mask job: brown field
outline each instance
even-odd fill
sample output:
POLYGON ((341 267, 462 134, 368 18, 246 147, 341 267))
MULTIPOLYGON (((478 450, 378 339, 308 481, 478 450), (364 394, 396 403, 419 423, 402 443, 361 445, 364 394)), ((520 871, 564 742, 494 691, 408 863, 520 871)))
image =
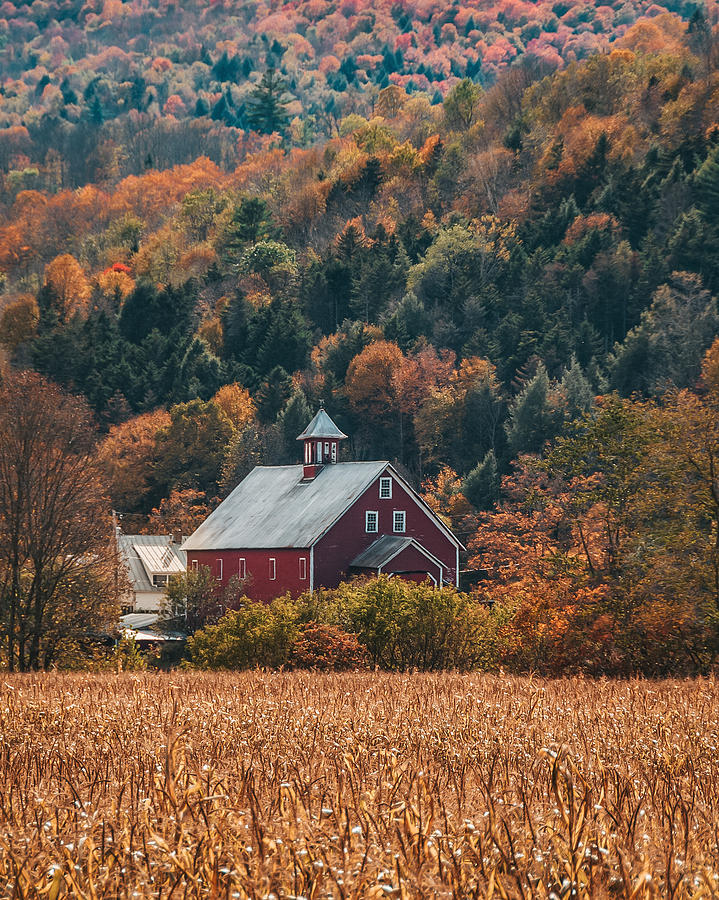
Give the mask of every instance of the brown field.
POLYGON ((262 673, 5 677, 0 687, 0 896, 5 897, 357 897, 719 897, 719 693, 715 681, 625 682, 444 675, 318 675, 262 673))

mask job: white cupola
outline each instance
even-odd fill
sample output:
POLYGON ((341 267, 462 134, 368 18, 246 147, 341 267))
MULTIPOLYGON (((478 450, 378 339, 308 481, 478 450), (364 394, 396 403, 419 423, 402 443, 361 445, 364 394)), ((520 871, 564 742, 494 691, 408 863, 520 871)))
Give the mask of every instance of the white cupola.
POLYGON ((321 403, 320 408, 303 432, 296 439, 304 442, 304 468, 303 479, 308 480, 313 479, 324 465, 337 463, 339 453, 339 441, 347 439, 347 435, 340 431, 326 411, 321 403))

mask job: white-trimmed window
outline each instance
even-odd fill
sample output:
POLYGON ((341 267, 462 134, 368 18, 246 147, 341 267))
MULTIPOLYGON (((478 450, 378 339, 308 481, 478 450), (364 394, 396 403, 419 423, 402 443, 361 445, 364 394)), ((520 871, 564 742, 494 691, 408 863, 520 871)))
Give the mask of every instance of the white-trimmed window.
POLYGON ((199 564, 197 559, 193 559, 191 562, 191 568, 193 572, 198 572, 199 568, 199 564))
POLYGON ((393 513, 393 531, 396 533, 404 533, 406 529, 406 512, 403 510, 395 510, 393 513))
POLYGON ((379 495, 380 499, 391 499, 392 495, 392 480, 389 476, 380 478, 379 495))
POLYGON ((331 447, 331 459, 332 463, 336 463, 337 461, 337 442, 332 442, 331 447))
POLYGON ((154 586, 159 587, 165 586, 168 582, 169 577, 168 574, 153 574, 152 580, 154 586))
POLYGON ((238 567, 238 574, 240 579, 246 578, 246 559, 240 557, 238 567))
POLYGON ((276 558, 269 558, 269 580, 276 580, 276 558))
POLYGON ((223 559, 217 559, 216 562, 217 576, 217 580, 222 580, 223 576, 223 559))
POLYGON ((378 511, 366 511, 366 533, 378 533, 378 511))
POLYGON ((307 579, 307 560, 304 556, 299 559, 299 578, 302 582, 307 579))

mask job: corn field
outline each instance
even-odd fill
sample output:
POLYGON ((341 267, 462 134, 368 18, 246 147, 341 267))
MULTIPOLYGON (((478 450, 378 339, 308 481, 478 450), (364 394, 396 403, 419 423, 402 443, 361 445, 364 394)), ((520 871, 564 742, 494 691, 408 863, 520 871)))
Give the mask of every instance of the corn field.
POLYGON ((719 897, 719 692, 713 680, 649 682, 639 681, 538 680, 495 676, 356 674, 144 674, 7 676, 0 686, 0 897, 161 898, 548 897, 719 897))

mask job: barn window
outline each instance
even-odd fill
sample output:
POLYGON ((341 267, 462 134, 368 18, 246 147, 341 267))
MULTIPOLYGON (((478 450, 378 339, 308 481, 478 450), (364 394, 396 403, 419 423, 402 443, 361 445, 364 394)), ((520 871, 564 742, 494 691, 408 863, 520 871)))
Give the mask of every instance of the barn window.
POLYGON ((191 561, 191 565, 192 571, 197 572, 199 567, 197 558, 191 561))
POLYGON ((380 489, 379 493, 380 499, 391 499, 392 495, 392 479, 388 477, 384 477, 380 479, 380 489))
POLYGON ((332 463, 336 463, 337 459, 337 443, 333 442, 331 446, 331 459, 332 463))
POLYGON ((299 580, 306 580, 307 576, 307 559, 303 557, 299 559, 299 580))
POLYGON ((216 559, 217 569, 217 580, 222 580, 223 576, 223 559, 216 559))
POLYGON ((395 532, 404 533, 406 526, 406 515, 405 511, 399 511, 395 510, 393 514, 393 531, 395 532))
POLYGON ((238 574, 241 579, 243 579, 246 577, 246 558, 239 558, 238 574))
POLYGON ((270 580, 276 580, 276 558, 269 558, 269 576, 270 580))
POLYGON ((154 586, 164 586, 167 584, 169 576, 166 574, 153 574, 153 578, 152 578, 154 586))
POLYGON ((376 533, 378 530, 378 515, 377 511, 366 511, 366 533, 376 533))

